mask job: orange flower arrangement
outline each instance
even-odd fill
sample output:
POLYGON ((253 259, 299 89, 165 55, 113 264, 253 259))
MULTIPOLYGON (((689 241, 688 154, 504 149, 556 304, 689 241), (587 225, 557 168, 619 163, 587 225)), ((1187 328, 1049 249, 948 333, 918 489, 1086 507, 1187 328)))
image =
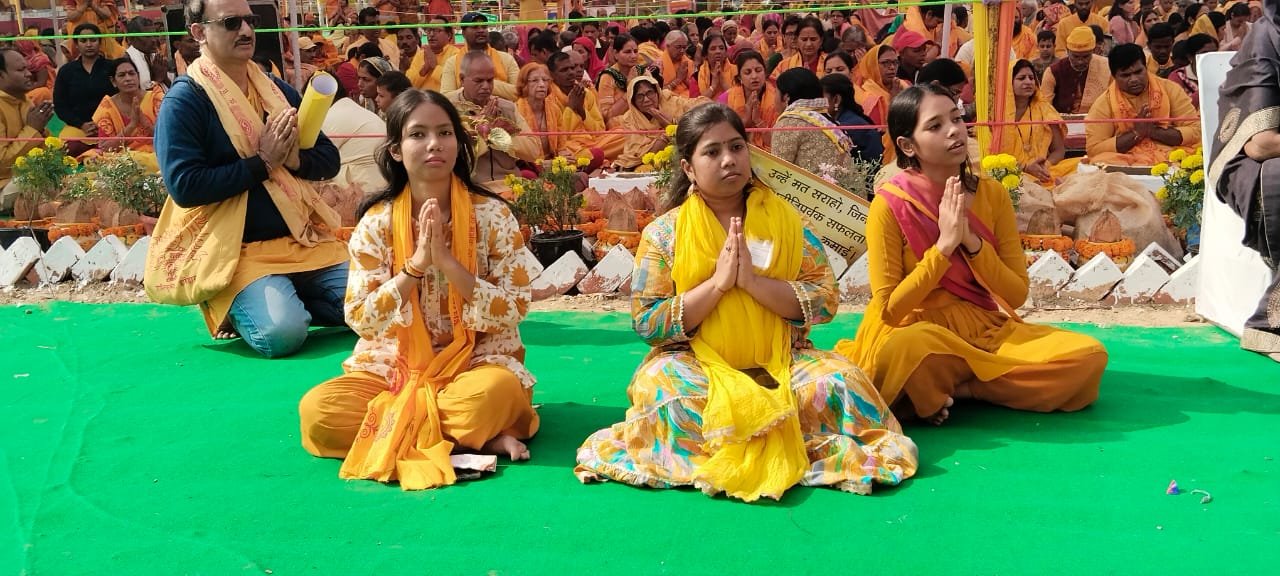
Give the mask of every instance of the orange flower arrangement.
POLYGON ((1076 241, 1075 248, 1082 261, 1087 261, 1100 253, 1105 253, 1114 260, 1131 258, 1137 252, 1133 239, 1125 238, 1116 242, 1093 242, 1083 239, 1076 241))

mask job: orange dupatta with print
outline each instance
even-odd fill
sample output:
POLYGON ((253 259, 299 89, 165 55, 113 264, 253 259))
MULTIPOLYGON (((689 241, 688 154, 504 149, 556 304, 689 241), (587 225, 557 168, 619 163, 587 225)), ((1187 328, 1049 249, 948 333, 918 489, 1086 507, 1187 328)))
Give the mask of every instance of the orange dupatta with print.
MULTIPOLYGON (((214 297, 231 284, 240 257, 248 198, 247 190, 219 203, 184 208, 167 199, 154 231, 148 252, 144 283, 148 295, 156 302, 183 305, 202 303, 214 297)), ((297 243, 305 247, 313 247, 335 239, 333 231, 341 225, 340 216, 323 201, 311 185, 297 178, 284 166, 276 166, 270 171, 268 180, 262 183, 297 243)), ((244 159, 257 154, 259 138, 265 126, 262 115, 248 97, 208 58, 202 56, 188 65, 188 76, 211 100, 221 124, 238 154, 244 159)), ((249 86, 264 111, 274 115, 292 107, 283 93, 258 66, 247 66, 249 86)))
MULTIPOLYGON (((1170 118, 1172 104, 1162 84, 1155 75, 1148 72, 1148 106, 1151 118, 1170 118)), ((1120 154, 1145 165, 1153 165, 1167 161, 1167 152, 1161 145, 1150 138, 1144 138, 1141 142, 1127 152, 1120 154)), ((1130 119, 1137 117, 1137 112, 1113 80, 1106 94, 1115 118, 1130 119)), ((1115 124, 1115 134, 1120 134, 1133 129, 1133 123, 1120 121, 1115 124)), ((1168 127, 1168 122, 1159 122, 1156 126, 1168 127)))
MULTIPOLYGON (((127 122, 112 96, 104 96, 93 116, 93 121, 98 126, 98 138, 105 140, 122 135, 128 126, 127 122)), ((150 90, 145 91, 141 102, 140 109, 144 117, 151 125, 153 133, 160 106, 164 96, 164 92, 158 83, 150 90)), ((133 140, 127 142, 127 147, 132 150, 145 151, 155 151, 151 141, 133 140)))
MULTIPOLYGON (((436 398, 437 394, 470 366, 476 339, 475 332, 466 328, 463 322, 463 299, 454 286, 449 287, 448 302, 453 329, 453 340, 438 353, 434 351, 421 309, 415 308, 410 325, 398 331, 398 365, 388 390, 380 393, 368 403, 368 411, 338 475, 344 479, 370 479, 382 482, 399 481, 403 490, 421 490, 455 483, 456 477, 449 458, 454 445, 443 438, 436 398)), ((471 274, 476 273, 477 231, 470 191, 456 175, 452 180, 450 195, 453 220, 451 253, 471 274)), ((407 187, 393 200, 391 220, 392 270, 401 270, 414 250, 412 195, 407 187)), ((415 283, 408 298, 415 304, 420 302, 420 283, 415 283)))

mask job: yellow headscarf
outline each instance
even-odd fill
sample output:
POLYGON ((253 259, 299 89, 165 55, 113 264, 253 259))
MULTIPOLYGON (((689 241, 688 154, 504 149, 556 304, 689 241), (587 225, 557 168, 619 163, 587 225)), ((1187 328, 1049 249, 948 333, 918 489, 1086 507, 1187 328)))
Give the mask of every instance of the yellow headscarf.
MULTIPOLYGON (((463 321, 463 299, 454 286, 449 287, 448 302, 453 328, 453 341, 438 353, 434 352, 423 315, 415 311, 409 327, 399 329, 399 363, 388 389, 371 400, 361 428, 340 470, 339 476, 344 479, 371 479, 383 482, 398 480, 403 490, 417 490, 452 484, 457 480, 450 461, 453 444, 443 438, 436 400, 438 392, 470 366, 476 340, 474 331, 467 329, 463 321)), ((451 185, 452 237, 451 253, 470 273, 475 273, 477 234, 471 197, 465 184, 455 176, 451 185)), ((392 202, 392 255, 391 270, 401 270, 414 250, 412 195, 407 186, 392 202)), ((419 287, 415 285, 407 301, 419 303, 419 287)))
POLYGON ((1219 39, 1217 30, 1207 13, 1200 15, 1190 30, 1189 35, 1206 34, 1217 40, 1219 39))
MULTIPOLYGON (((788 321, 765 307, 742 289, 734 288, 727 292, 699 327, 690 344, 709 381, 703 420, 703 448, 709 456, 694 473, 695 484, 706 493, 724 493, 749 502, 762 496, 776 499, 803 478, 809 463, 800 428, 795 397, 791 389, 792 330, 788 321), (769 389, 742 371, 763 368, 777 385, 769 389)), ((768 254, 762 263, 753 255, 756 273, 771 278, 789 281, 797 279, 803 255, 803 226, 796 210, 763 184, 754 181, 747 195, 743 234, 753 254, 768 254)), ((685 293, 711 278, 728 233, 696 191, 691 193, 677 217, 675 259, 671 272, 678 293, 685 293)))

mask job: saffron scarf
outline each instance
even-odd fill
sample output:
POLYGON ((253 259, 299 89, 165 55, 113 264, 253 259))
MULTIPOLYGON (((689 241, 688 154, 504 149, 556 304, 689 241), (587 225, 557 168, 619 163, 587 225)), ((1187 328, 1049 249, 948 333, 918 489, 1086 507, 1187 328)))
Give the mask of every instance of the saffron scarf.
MULTIPOLYGON (((418 490, 453 484, 457 479, 449 459, 454 445, 443 438, 436 398, 439 392, 470 366, 475 344, 475 332, 464 327, 463 299, 454 286, 449 286, 448 303, 453 329, 453 341, 437 353, 433 350, 432 341, 420 309, 415 309, 410 326, 399 329, 397 367, 386 391, 380 393, 370 402, 359 432, 339 472, 342 479, 370 479, 382 482, 399 481, 403 490, 418 490)), ((452 180, 450 195, 453 222, 451 254, 471 273, 476 273, 477 233, 470 191, 456 175, 452 180)), ((415 249, 414 216, 412 195, 407 185, 393 201, 391 219, 392 270, 400 270, 415 249)), ((408 298, 416 307, 420 302, 420 283, 416 283, 408 298)))
MULTIPOLYGON (((779 499, 785 491, 802 479, 809 465, 791 382, 792 341, 790 323, 735 286, 725 294, 694 335, 690 346, 708 377, 707 401, 702 416, 703 448, 708 455, 694 473, 695 484, 706 493, 724 493, 749 502, 764 497, 779 499), (742 370, 764 369, 777 386, 766 388, 742 370)), ((798 277, 803 255, 803 224, 794 208, 761 183, 753 182, 747 194, 743 233, 752 253, 757 275, 790 282, 798 277)), ((678 293, 686 293, 711 278, 728 233, 696 191, 691 191, 676 220, 675 259, 671 272, 678 293)))
POLYGON ((714 100, 734 86, 734 80, 738 74, 737 66, 726 60, 721 66, 721 92, 712 94, 710 90, 712 78, 709 63, 704 63, 698 70, 697 78, 699 89, 699 96, 714 100))
POLYGON ((1043 98, 1037 82, 1037 88, 1030 98, 1028 106, 1022 118, 1017 117, 1016 100, 1011 87, 1006 90, 1005 121, 1010 123, 1001 128, 1001 150, 1012 155, 1023 165, 1047 157, 1052 144, 1054 131, 1062 132, 1065 139, 1065 131, 1061 124, 1031 124, 1024 126, 1020 122, 1039 122, 1050 121, 1062 123, 1061 115, 1043 98))
MULTIPOLYGON (((664 83, 673 81, 678 77, 677 70, 679 65, 675 63, 668 52, 664 48, 661 58, 661 72, 664 83)), ((675 94, 686 97, 690 95, 689 83, 686 81, 675 85, 671 90, 675 94)), ((687 56, 681 60, 691 71, 694 64, 687 56)), ((694 76, 690 75, 687 77, 691 78, 694 76)))
MULTIPOLYGON (((544 101, 543 108, 545 123, 545 131, 552 132, 561 132, 561 107, 552 102, 549 95, 544 101)), ((517 111, 531 127, 538 129, 537 116, 527 98, 520 98, 516 103, 517 111)), ((566 137, 561 134, 550 134, 539 138, 544 139, 550 147, 550 155, 555 155, 559 153, 566 137)))
MULTIPOLYGON (((1148 80, 1147 101, 1151 118, 1171 118, 1171 103, 1162 81, 1149 71, 1148 80)), ((1167 152, 1160 145, 1150 138, 1146 138, 1125 154, 1150 166, 1166 160, 1167 152)), ((1136 118, 1137 111, 1114 81, 1106 92, 1114 117, 1124 119, 1136 118)), ((1115 134, 1120 134, 1133 129, 1133 123, 1121 121, 1115 124, 1115 134)), ((1163 128, 1170 127, 1168 122, 1161 122, 1156 125, 1163 128)))
POLYGON ((854 147, 852 140, 843 130, 836 129, 834 124, 826 115, 828 103, 824 97, 816 99, 798 100, 790 104, 777 120, 792 118, 816 127, 831 128, 820 131, 845 154, 850 154, 854 147))
MULTIPOLYGON (((896 175, 881 186, 878 196, 884 197, 899 226, 908 246, 918 259, 922 259, 926 251, 937 243, 940 236, 937 208, 944 191, 916 170, 907 170, 896 175)), ((962 250, 955 250, 949 258, 950 266, 939 283, 942 287, 956 296, 989 311, 995 311, 1001 307, 991 293, 979 280, 962 250)), ((998 244, 995 235, 972 211, 967 211, 969 227, 985 242, 994 247, 998 244)))
MULTIPOLYGON (((243 193, 213 204, 184 208, 167 199, 153 234, 148 256, 145 283, 149 297, 158 302, 182 305, 202 303, 215 296, 231 283, 240 256, 248 195, 243 193)), ((323 201, 311 185, 297 178, 283 166, 275 166, 269 173, 269 179, 262 183, 287 226, 293 239, 304 248, 335 240, 333 231, 340 226, 340 216, 323 201)), ((210 98, 220 123, 238 154, 245 158, 257 154, 259 137, 265 127, 262 115, 246 95, 207 57, 199 57, 188 66, 188 76, 210 98)), ((268 75, 256 66, 247 66, 249 85, 263 111, 277 115, 292 106, 268 75)))
MULTIPOLYGON (((780 102, 776 89, 772 83, 765 82, 763 92, 760 103, 761 117, 764 126, 759 127, 768 128, 774 126, 779 115, 778 106, 780 102)), ((746 97, 745 88, 741 86, 735 86, 726 93, 726 104, 742 117, 746 119, 746 97)), ((769 150, 771 146, 771 132, 765 131, 757 131, 750 134, 751 143, 765 150, 769 150)))

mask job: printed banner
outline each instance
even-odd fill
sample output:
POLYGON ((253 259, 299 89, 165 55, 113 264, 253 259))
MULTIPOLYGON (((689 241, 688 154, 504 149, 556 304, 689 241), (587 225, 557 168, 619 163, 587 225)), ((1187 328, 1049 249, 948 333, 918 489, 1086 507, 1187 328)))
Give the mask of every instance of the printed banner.
POLYGON ((831 263, 837 277, 842 276, 847 266, 853 264, 866 250, 865 228, 869 206, 867 201, 797 166, 752 145, 751 150, 751 161, 755 175, 784 198, 791 202, 806 219, 829 252, 839 254, 846 262, 846 266, 840 266, 838 262, 831 263))

